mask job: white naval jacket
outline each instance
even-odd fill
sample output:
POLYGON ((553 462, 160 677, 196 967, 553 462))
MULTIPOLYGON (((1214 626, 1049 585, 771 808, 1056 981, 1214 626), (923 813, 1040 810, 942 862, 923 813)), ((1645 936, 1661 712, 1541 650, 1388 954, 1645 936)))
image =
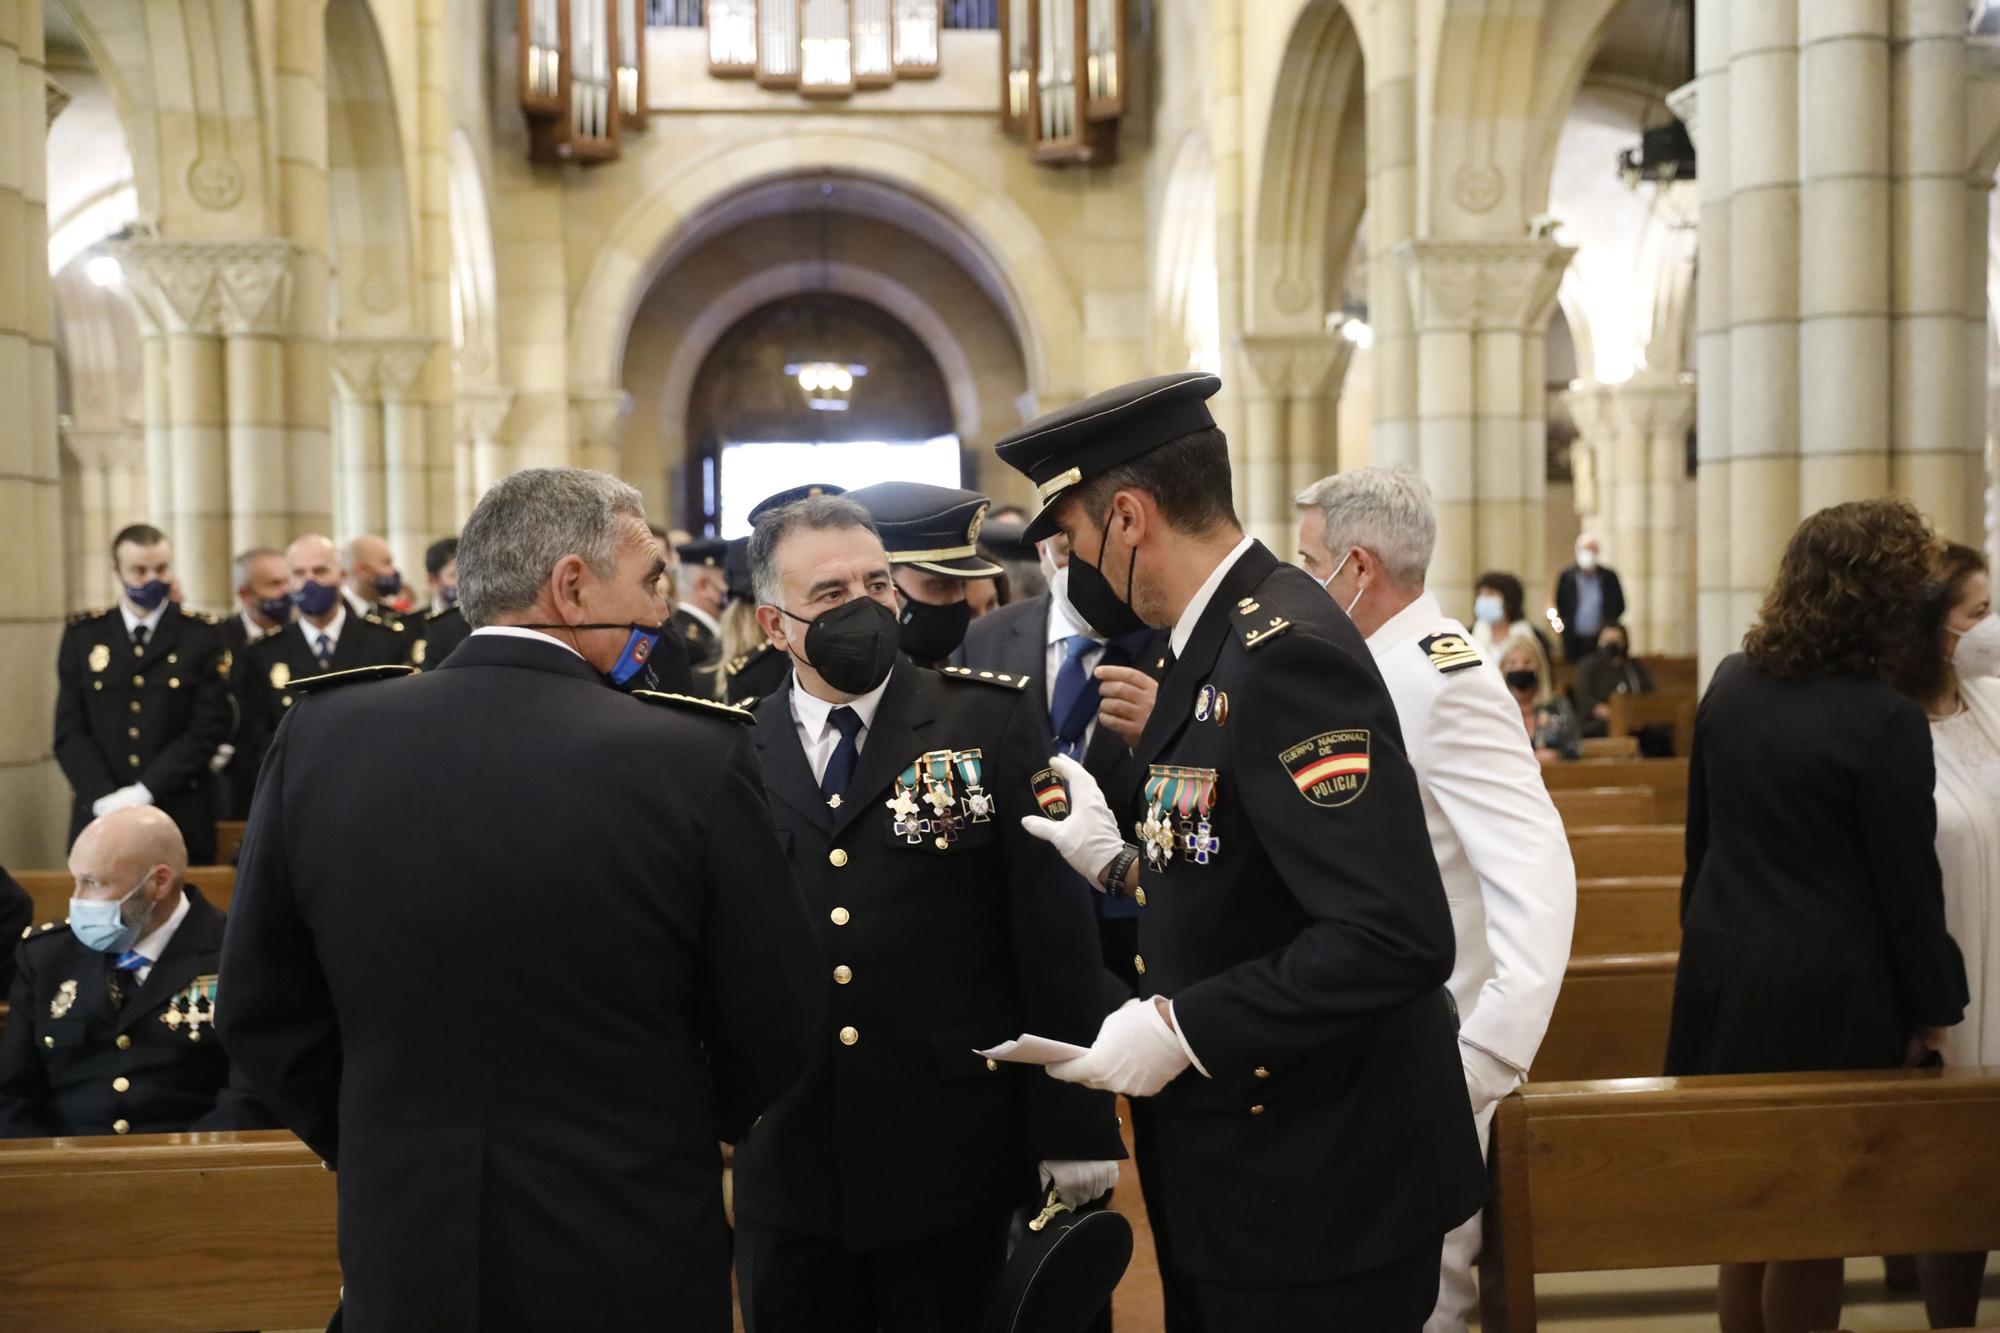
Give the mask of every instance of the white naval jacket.
POLYGON ((1549 796, 1517 706, 1498 673, 1461 623, 1444 616, 1434 596, 1426 591, 1366 640, 1390 692, 1419 783, 1429 835, 1449 901, 1458 948, 1448 987, 1460 1013, 1460 1046, 1475 1046, 1525 1076, 1542 1041, 1568 963, 1576 906, 1576 877, 1564 826, 1549 796))

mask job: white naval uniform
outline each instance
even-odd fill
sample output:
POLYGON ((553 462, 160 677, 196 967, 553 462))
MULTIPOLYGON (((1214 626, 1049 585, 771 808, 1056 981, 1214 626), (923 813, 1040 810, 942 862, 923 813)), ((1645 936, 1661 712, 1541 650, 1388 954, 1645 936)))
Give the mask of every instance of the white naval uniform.
MULTIPOLYGON (((1562 822, 1547 791, 1517 705, 1471 634, 1426 592, 1367 638, 1393 701, 1420 787, 1428 831, 1448 899, 1458 947, 1449 987, 1460 1016, 1459 1042, 1482 1148, 1497 1101, 1525 1076, 1544 1035, 1569 958, 1576 903, 1575 871, 1562 822)), ((1446 1237, 1438 1308, 1426 1326, 1427 1333, 1464 1330, 1477 1298, 1470 1271, 1481 1240, 1477 1214, 1446 1237)))

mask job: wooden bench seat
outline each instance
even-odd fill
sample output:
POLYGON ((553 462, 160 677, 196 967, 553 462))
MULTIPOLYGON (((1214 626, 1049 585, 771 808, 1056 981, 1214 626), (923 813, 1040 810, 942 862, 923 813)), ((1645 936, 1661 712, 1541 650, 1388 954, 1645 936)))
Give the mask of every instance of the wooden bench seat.
POLYGON ((1529 1078, 1535 1082, 1635 1077, 1657 1074, 1664 1066, 1677 952, 1600 957, 1573 956, 1529 1078))
MULTIPOLYGON (((34 904, 34 924, 66 920, 68 911, 68 903, 74 888, 74 880, 67 870, 41 870, 37 871, 10 871, 11 875, 29 894, 34 904)), ((198 888, 209 903, 220 910, 228 911, 233 894, 235 867, 227 865, 189 867, 186 881, 198 888)))
POLYGON ((1658 822, 1679 823, 1683 816, 1676 811, 1662 820, 1655 790, 1647 786, 1626 787, 1568 788, 1550 791, 1551 798, 1566 828, 1602 826, 1644 825, 1658 822))
POLYGON ((1664 809, 1678 812, 1685 810, 1688 782, 1688 761, 1684 758, 1652 759, 1586 759, 1553 764, 1543 770, 1543 780, 1551 792, 1581 788, 1628 787, 1651 787, 1664 809))
POLYGON ((1685 830, 1681 824, 1658 824, 1569 828, 1568 837, 1578 880, 1664 876, 1681 877, 1685 867, 1685 830))
POLYGON ((1909 1253, 1987 1251, 2000 1243, 2000 1070, 1958 1069, 1743 1076, 1526 1085, 1498 1106, 1491 1152, 1493 1181, 1482 1259, 1482 1327, 1489 1333, 1532 1333, 1536 1327, 1535 1274, 1909 1253))
POLYGON ((286 1131, 0 1141, 0 1233, 10 1240, 0 1251, 0 1333, 97 1333, 115 1327, 152 1332, 321 1327, 338 1303, 340 1280, 335 1234, 335 1178, 305 1146, 286 1131))
POLYGON ((1679 903, 1681 880, 1670 875, 1579 880, 1576 920, 1571 949, 1572 958, 1677 952, 1680 946, 1679 903))
POLYGON ((217 862, 224 865, 234 865, 247 827, 247 821, 232 821, 216 822, 217 862))

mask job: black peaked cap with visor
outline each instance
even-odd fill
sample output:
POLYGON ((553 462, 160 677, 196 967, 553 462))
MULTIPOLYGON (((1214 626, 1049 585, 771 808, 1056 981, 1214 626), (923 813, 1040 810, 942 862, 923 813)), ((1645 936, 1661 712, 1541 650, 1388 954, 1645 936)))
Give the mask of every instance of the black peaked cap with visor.
POLYGON ((977 492, 913 482, 882 482, 848 492, 847 498, 863 506, 873 518, 891 563, 907 565, 949 578, 970 579, 994 576, 1004 572, 978 552, 978 539, 991 500, 977 492))

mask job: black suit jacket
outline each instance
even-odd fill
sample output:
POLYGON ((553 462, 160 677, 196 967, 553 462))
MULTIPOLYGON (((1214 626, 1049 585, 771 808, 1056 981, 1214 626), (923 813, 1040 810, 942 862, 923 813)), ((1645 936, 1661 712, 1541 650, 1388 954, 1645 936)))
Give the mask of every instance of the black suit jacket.
POLYGON ((777 823, 819 935, 824 957, 813 973, 829 1007, 810 1071, 740 1143, 736 1157, 735 1200, 738 1217, 776 1228, 838 1237, 852 1250, 870 1250, 915 1242, 992 1218, 1032 1200, 1038 1160, 1122 1158, 1111 1097, 1048 1079, 1038 1068, 988 1064, 972 1053, 1028 1032, 1088 1045, 1102 1018, 1095 932, 1086 901, 1071 891, 1061 859, 1021 828, 1020 818, 1036 809, 1030 777, 1047 764, 1049 745, 1042 709, 1018 682, 945 675, 904 660, 895 666, 841 804, 833 809, 815 782, 797 734, 789 688, 765 699, 757 710, 757 747, 777 823), (941 850, 933 833, 899 836, 887 807, 901 774, 925 752, 980 750, 982 787, 994 806, 986 819, 968 818, 955 840, 941 850))
POLYGON ((19 943, 19 972, 10 991, 11 1016, 0 1052, 0 1138, 273 1128, 267 1111, 232 1085, 229 1059, 212 1026, 226 915, 186 886, 190 909, 140 988, 114 1009, 106 986, 113 959, 80 943, 65 923, 47 926, 19 943))
MULTIPOLYGON (((1621 582, 1615 571, 1600 564, 1595 572, 1603 586, 1603 609, 1602 626, 1620 622, 1624 617, 1627 605, 1621 582)), ((1575 636, 1566 628, 1574 622, 1577 603, 1577 583, 1580 571, 1573 565, 1564 569, 1559 575, 1555 597, 1557 614, 1566 627, 1564 635, 1566 642, 1575 636)), ((1595 645, 1593 635, 1585 637, 1592 649, 1595 645)))
POLYGON ((26 935, 32 922, 33 902, 27 892, 0 867, 0 990, 11 990, 15 973, 14 955, 17 945, 26 935))
POLYGON ((328 667, 322 668, 313 652, 306 623, 298 619, 252 646, 235 672, 236 696, 241 717, 236 744, 239 754, 248 758, 251 773, 261 773, 264 753, 283 718, 300 695, 295 684, 318 675, 370 666, 407 663, 411 655, 411 634, 406 623, 355 614, 350 606, 328 667))
POLYGON ((714 630, 684 609, 678 609, 671 616, 666 637, 671 637, 680 645, 694 673, 712 672, 721 659, 721 640, 714 630))
MULTIPOLYGON (((1136 755, 1142 778, 1183 784, 1193 813, 1170 864, 1140 863, 1142 984, 1171 999, 1181 1031, 1210 1076, 1188 1069, 1157 1097, 1157 1123, 1171 1189, 1168 1222, 1177 1259, 1196 1277, 1245 1285, 1294 1285, 1307 1273, 1334 1276, 1364 1271, 1432 1244, 1479 1206, 1485 1183, 1445 988, 1455 958, 1452 924, 1394 709, 1362 636, 1311 579, 1255 544, 1229 570, 1166 678, 1136 755), (1213 797, 1203 838, 1197 797, 1211 774, 1213 797)), ((1149 806, 1143 789, 1122 802, 1125 829, 1134 836, 1149 806)))
POLYGON ((181 830, 192 864, 214 861, 216 806, 209 765, 218 747, 231 737, 233 716, 229 700, 232 663, 214 618, 167 605, 144 649, 136 653, 118 608, 70 619, 59 646, 54 753, 74 792, 69 836, 72 841, 91 820, 93 802, 136 781, 146 784, 156 804, 181 830))
POLYGON ((582 1307, 603 1328, 674 1326, 727 1333, 729 1250, 717 1139, 734 1139, 800 1071, 821 1028, 817 948, 763 801, 748 727, 712 705, 635 698, 607 687, 587 663, 556 645, 483 635, 468 639, 435 671, 300 696, 271 747, 243 850, 223 965, 223 1036, 248 1078, 292 1129, 340 1171, 340 1246, 349 1326, 385 1330, 573 1328, 582 1307), (377 810, 427 809, 432 833, 415 842, 373 836, 377 810), (337 795, 369 792, 363 807, 337 795))
POLYGON ((247 819, 260 754, 255 739, 244 725, 243 709, 244 699, 239 687, 241 673, 247 669, 249 650, 254 647, 241 613, 225 616, 220 625, 222 636, 233 657, 232 686, 230 697, 232 728, 229 740, 236 752, 221 772, 220 817, 235 820, 247 819))
POLYGON ((1737 654, 1722 661, 1698 710, 1690 762, 1681 946, 1666 1071, 1693 1074, 1892 1067, 1901 1064, 1910 1028, 1957 1023, 1969 998, 1962 957, 1946 928, 1935 829, 1933 744, 1923 708, 1880 681, 1849 678, 1779 681, 1737 654))

